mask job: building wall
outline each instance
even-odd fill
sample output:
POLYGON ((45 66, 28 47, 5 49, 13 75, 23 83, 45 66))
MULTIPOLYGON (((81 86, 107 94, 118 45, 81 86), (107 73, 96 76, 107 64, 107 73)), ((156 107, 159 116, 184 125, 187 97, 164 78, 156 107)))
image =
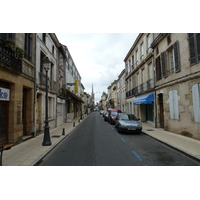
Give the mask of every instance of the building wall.
MULTIPOLYGON (((126 79, 126 112, 132 113, 134 114, 144 122, 149 121, 148 117, 148 112, 153 112, 147 110, 145 104, 133 105, 134 100, 138 97, 154 92, 154 80, 153 59, 153 55, 152 50, 150 47, 150 45, 153 40, 153 34, 151 33, 147 33, 143 34, 139 34, 136 40, 129 51, 124 60, 125 64, 126 76, 125 81, 126 79)), ((153 119, 150 120, 154 121, 154 117, 153 119)))
POLYGON ((156 55, 155 59, 160 56, 162 52, 166 51, 167 65, 167 76, 161 78, 161 80, 156 81, 157 115, 157 123, 159 128, 161 126, 160 119, 160 112, 159 99, 158 95, 163 93, 164 118, 164 128, 169 131, 179 134, 185 131, 191 134, 195 138, 200 139, 200 135, 199 131, 200 127, 200 123, 194 121, 194 110, 192 89, 194 85, 200 83, 200 74, 199 70, 200 68, 200 64, 190 65, 190 53, 188 39, 188 34, 185 33, 181 34, 175 33, 171 33, 171 42, 169 45, 167 42, 167 35, 159 42, 157 46, 159 50, 159 54, 156 55), (172 73, 170 70, 169 56, 169 52, 173 45, 177 41, 179 42, 180 64, 180 71, 172 73), (172 98, 172 91, 175 91, 175 97, 172 98))
MULTIPOLYGON (((10 99, 7 103, 8 107, 7 114, 8 118, 7 125, 7 139, 9 140, 3 142, 10 143, 18 143, 23 140, 23 136, 27 136, 32 134, 34 130, 34 71, 35 65, 34 67, 35 61, 34 53, 35 47, 35 36, 36 35, 32 34, 32 60, 27 60, 26 58, 22 58, 22 71, 12 69, 16 68, 12 65, 8 68, 3 64, 0 63, 0 80, 1 84, 5 84, 9 85, 10 93, 10 99)), ((25 34, 21 33, 15 33, 14 39, 16 47, 19 47, 24 50, 25 38, 25 34)))
POLYGON ((45 117, 45 107, 46 103, 45 99, 46 93, 46 83, 42 84, 46 79, 46 72, 43 68, 41 72, 41 64, 43 57, 42 59, 41 54, 42 52, 43 56, 47 56, 52 64, 51 68, 48 72, 48 79, 49 79, 48 83, 49 87, 48 93, 49 99, 48 97, 49 109, 49 123, 50 129, 55 128, 57 124, 56 102, 57 100, 57 75, 58 59, 57 61, 58 55, 58 50, 55 44, 51 38, 49 34, 46 34, 46 39, 45 44, 42 38, 42 33, 37 33, 37 37, 36 58, 36 81, 37 85, 36 98, 37 96, 36 102, 40 105, 36 105, 36 107, 40 107, 41 111, 38 112, 40 112, 40 116, 36 114, 37 118, 36 121, 36 125, 37 129, 36 132, 43 132, 43 128, 45 117), (41 78, 41 74, 43 74, 44 78, 44 79, 41 78), (53 49, 54 47, 54 51, 53 53, 53 49))

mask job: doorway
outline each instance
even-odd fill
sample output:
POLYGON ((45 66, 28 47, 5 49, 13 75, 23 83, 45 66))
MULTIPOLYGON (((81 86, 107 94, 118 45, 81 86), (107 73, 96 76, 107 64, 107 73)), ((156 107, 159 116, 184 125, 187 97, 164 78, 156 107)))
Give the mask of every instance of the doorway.
POLYGON ((0 101, 0 145, 2 145, 8 143, 8 107, 9 103, 7 102, 0 101))

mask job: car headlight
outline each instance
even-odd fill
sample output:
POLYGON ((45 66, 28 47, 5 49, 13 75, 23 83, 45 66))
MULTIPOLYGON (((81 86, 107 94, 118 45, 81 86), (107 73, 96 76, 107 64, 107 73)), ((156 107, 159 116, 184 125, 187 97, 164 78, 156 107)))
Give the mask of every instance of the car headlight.
POLYGON ((126 125, 124 124, 120 124, 121 127, 126 127, 126 125))
POLYGON ((142 128, 142 125, 138 124, 137 127, 142 128))

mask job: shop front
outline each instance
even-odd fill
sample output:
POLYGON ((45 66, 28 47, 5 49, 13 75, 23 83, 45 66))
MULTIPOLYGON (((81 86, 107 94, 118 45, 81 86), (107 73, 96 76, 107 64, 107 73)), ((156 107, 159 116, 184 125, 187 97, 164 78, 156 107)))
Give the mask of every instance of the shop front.
POLYGON ((154 119, 154 94, 152 93, 144 95, 143 95, 135 98, 133 101, 133 105, 138 105, 139 107, 139 115, 142 122, 152 122, 156 121, 154 119))
POLYGON ((8 115, 10 95, 10 89, 6 88, 0 87, 0 145, 7 144, 8 142, 8 123, 9 115, 8 115))

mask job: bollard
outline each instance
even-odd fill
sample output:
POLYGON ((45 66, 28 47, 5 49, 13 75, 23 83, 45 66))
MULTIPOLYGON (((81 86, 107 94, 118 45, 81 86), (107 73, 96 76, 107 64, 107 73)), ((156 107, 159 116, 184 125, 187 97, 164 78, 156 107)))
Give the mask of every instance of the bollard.
POLYGON ((75 127, 75 122, 73 122, 73 127, 75 127))
POLYGON ((62 135, 65 135, 65 128, 63 128, 62 135))

